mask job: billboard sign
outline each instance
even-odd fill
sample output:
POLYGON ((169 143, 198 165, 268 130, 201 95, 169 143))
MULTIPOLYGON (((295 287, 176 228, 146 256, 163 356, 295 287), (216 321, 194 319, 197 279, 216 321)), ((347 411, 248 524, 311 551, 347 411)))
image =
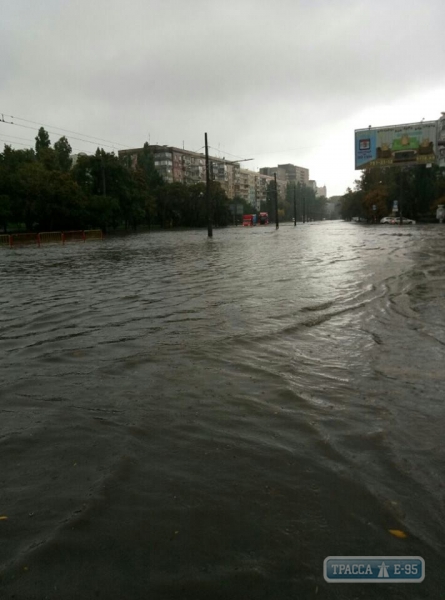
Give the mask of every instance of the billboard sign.
MULTIPOLYGON (((438 121, 426 121, 418 123, 355 130, 355 169, 363 169, 371 167, 404 166, 409 165, 417 165, 437 162, 438 121)), ((445 164, 445 117, 443 122, 444 148, 444 166, 445 164)))

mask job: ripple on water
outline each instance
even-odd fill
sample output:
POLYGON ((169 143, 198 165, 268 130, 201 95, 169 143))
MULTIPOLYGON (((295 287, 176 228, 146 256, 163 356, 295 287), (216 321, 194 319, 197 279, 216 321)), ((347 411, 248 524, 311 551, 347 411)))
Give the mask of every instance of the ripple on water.
MULTIPOLYGON (((296 227, 218 230, 210 241, 203 231, 169 232, 106 239, 105 243, 0 251, 0 270, 7 295, 0 298, 0 391, 1 513, 9 517, 1 523, 0 590, 17 597, 88 597, 92 590, 101 597, 217 598, 236 598, 242 590, 257 598, 310 597, 324 586, 320 576, 323 560, 328 554, 422 555, 429 565, 428 578, 418 592, 420 598, 439 597, 444 532, 443 439, 444 289, 442 237, 438 228, 417 227, 403 233, 330 222, 296 227), (404 529, 410 536, 403 541, 390 537, 388 529, 404 529)), ((366 590, 370 598, 393 598, 393 589, 366 590)), ((341 590, 341 598, 356 598, 356 590, 341 590)), ((411 590, 399 589, 399 598, 412 598, 411 590)))

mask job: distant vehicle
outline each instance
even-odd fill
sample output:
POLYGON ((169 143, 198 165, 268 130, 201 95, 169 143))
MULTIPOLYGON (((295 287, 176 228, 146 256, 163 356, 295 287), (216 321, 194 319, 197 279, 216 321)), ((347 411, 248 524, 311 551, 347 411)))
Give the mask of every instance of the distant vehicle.
MULTIPOLYGON (((381 219, 380 222, 382 224, 399 224, 400 222, 400 217, 394 216, 389 216, 381 219)), ((409 218, 402 217, 402 224, 415 224, 416 222, 415 220, 407 219, 409 218)))
POLYGON ((257 215, 255 214, 246 214, 248 215, 243 215, 243 226, 255 226, 257 223, 257 215))
POLYGON ((259 225, 265 225, 269 224, 268 212, 260 212, 259 215, 259 225))

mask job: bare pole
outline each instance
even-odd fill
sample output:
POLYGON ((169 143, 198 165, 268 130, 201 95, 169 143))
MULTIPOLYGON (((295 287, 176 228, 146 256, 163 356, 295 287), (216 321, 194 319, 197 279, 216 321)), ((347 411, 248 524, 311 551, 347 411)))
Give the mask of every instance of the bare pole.
POLYGON ((278 195, 277 182, 276 173, 274 173, 274 177, 275 195, 275 209, 276 225, 276 229, 280 228, 279 227, 278 207, 278 195))
POLYGON ((106 183, 105 172, 103 156, 103 148, 101 151, 101 165, 102 185, 102 195, 105 196, 106 196, 106 183))
POLYGON ((402 206, 403 204, 403 192, 404 174, 404 170, 402 166, 401 170, 400 187, 400 197, 399 202, 400 200, 399 213, 399 218, 400 216, 399 225, 402 226, 403 224, 402 206))
POLYGON ((212 222, 210 190, 210 176, 209 159, 208 146, 207 133, 205 133, 205 154, 206 176, 206 201, 207 217, 208 237, 213 237, 212 222))
POLYGON ((303 223, 307 222, 306 221, 306 201, 305 186, 303 186, 303 191, 302 189, 303 197, 303 223))
POLYGON ((294 183, 293 195, 294 207, 294 225, 295 227, 297 223, 297 219, 296 202, 296 184, 294 183))

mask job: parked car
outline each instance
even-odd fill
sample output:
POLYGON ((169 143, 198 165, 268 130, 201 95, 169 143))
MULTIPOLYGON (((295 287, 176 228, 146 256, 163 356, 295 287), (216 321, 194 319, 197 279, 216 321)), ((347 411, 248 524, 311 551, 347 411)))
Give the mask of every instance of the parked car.
MULTIPOLYGON (((381 224, 399 224, 400 222, 400 217, 396 216, 389 216, 382 218, 380 221, 381 224)), ((406 225, 409 224, 414 224, 417 222, 414 220, 412 220, 405 217, 402 217, 402 224, 406 225)))

